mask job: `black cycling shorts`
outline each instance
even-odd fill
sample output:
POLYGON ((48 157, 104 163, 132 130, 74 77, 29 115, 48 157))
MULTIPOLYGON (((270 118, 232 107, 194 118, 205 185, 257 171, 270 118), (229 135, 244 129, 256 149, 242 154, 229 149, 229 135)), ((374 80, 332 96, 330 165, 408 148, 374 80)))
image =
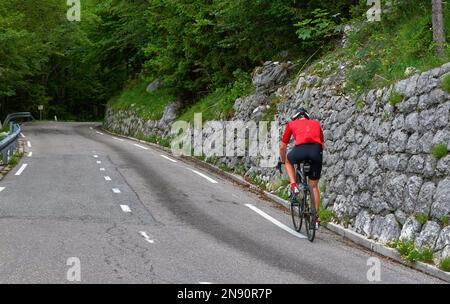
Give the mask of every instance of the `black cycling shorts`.
POLYGON ((307 176, 312 180, 319 180, 321 176, 322 167, 323 159, 323 152, 322 145, 318 144, 302 144, 296 146, 288 153, 287 157, 290 163, 293 165, 297 164, 303 161, 309 160, 311 163, 311 169, 307 176))

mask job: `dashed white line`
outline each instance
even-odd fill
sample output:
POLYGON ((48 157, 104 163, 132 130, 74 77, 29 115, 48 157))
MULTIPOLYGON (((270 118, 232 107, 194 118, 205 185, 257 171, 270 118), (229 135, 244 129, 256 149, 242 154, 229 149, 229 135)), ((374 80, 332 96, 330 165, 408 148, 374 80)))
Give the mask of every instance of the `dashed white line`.
POLYGON ((285 225, 272 217, 266 213, 259 209, 253 205, 249 204, 245 204, 245 206, 246 206, 260 215, 274 224, 282 229, 296 237, 303 239, 307 238, 306 237, 290 228, 285 225))
POLYGON ((32 157, 33 153, 34 152, 29 152, 28 155, 28 157, 32 157))
POLYGON ((133 145, 135 146, 145 150, 149 150, 149 148, 136 144, 133 145))
POLYGON ((93 127, 89 127, 90 130, 93 130, 93 127))
POLYGON ((27 141, 27 145, 30 149, 32 147, 31 144, 31 142, 29 141, 27 141))
POLYGON ((168 157, 164 155, 159 155, 162 157, 172 162, 176 163, 177 161, 168 157))
POLYGON ((119 141, 124 142, 124 140, 116 137, 112 137, 113 139, 119 141))
POLYGON ((123 212, 130 213, 131 211, 130 207, 127 205, 120 205, 121 208, 123 212))
POLYGON ((94 158, 98 158, 98 155, 93 155, 94 158))
POLYGON ((207 285, 212 284, 214 283, 208 282, 199 282, 199 284, 207 285))
POLYGON ((0 187, 0 191, 1 193, 4 189, 5 191, 5 187, 0 187))
POLYGON ((212 183, 217 184, 215 183, 219 183, 218 182, 202 173, 199 172, 195 170, 191 169, 191 171, 200 176, 206 179, 212 183))
POLYGON ((101 164, 101 161, 98 161, 95 163, 100 164, 101 164))
POLYGON ((120 194, 121 193, 120 189, 116 188, 114 188, 112 189, 113 193, 120 194))
POLYGON ((20 134, 22 138, 26 138, 26 136, 22 133, 20 133, 20 134))
POLYGON ((96 131, 96 133, 100 135, 104 135, 104 133, 96 131))
POLYGON ((100 171, 105 171, 105 168, 100 168, 100 171))
POLYGON ((147 233, 144 231, 140 231, 139 234, 144 237, 144 239, 148 242, 152 244, 154 244, 155 241, 149 237, 147 233))
POLYGON ((107 181, 111 181, 111 178, 108 176, 104 176, 104 179, 107 181))
POLYGON ((20 176, 28 165, 29 164, 23 164, 20 168, 16 173, 15 175, 18 176, 20 176))

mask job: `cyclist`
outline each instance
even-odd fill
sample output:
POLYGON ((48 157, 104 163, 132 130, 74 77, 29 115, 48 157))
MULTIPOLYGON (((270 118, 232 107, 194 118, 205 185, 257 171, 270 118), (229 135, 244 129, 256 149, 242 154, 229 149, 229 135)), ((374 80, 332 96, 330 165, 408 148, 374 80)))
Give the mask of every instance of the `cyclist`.
POLYGON ((286 129, 283 135, 280 150, 281 163, 285 165, 290 182, 292 195, 298 195, 301 191, 295 181, 295 172, 294 165, 302 161, 309 160, 311 163, 311 169, 308 175, 309 179, 309 183, 314 193, 316 210, 317 214, 319 210, 320 195, 318 183, 321 176, 324 142, 323 131, 319 122, 311 119, 309 113, 302 107, 293 117, 291 121, 287 124, 286 129), (290 140, 292 134, 295 140, 295 146, 286 156, 287 146, 290 140))

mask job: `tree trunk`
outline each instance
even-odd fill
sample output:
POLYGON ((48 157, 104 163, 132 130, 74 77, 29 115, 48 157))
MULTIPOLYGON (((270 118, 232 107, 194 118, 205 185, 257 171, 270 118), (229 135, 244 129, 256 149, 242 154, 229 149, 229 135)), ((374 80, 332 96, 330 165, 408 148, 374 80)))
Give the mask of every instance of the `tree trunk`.
POLYGON ((443 13, 443 9, 442 0, 432 0, 432 12, 433 34, 433 39, 436 46, 436 53, 439 57, 443 56, 444 52, 445 37, 444 30, 443 13))

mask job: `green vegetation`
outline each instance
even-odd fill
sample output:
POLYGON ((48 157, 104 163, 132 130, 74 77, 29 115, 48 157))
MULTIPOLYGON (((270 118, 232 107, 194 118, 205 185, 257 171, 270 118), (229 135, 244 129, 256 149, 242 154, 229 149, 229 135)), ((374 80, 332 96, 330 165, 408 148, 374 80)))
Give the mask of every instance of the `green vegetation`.
POLYGON ((443 78, 442 82, 442 86, 443 90, 447 92, 448 93, 450 93, 450 74, 448 74, 443 78))
POLYGON ((111 106, 114 109, 132 109, 139 114, 141 118, 152 120, 159 120, 163 115, 165 107, 171 102, 175 100, 175 98, 170 89, 160 89, 150 93, 146 91, 148 82, 142 81, 136 84, 132 84, 118 96, 112 99, 111 106))
POLYGON ((323 206, 321 206, 319 210, 319 218, 322 224, 323 225, 325 226, 333 220, 335 215, 334 215, 333 211, 332 211, 328 209, 323 206))
POLYGON ((390 105, 395 106, 399 103, 403 101, 404 97, 403 95, 395 91, 393 91, 390 96, 389 99, 389 101, 390 105))
POLYGON ((429 218, 428 215, 424 214, 417 214, 415 217, 418 222, 423 225, 427 222, 429 218))
POLYGON ((445 227, 449 225, 449 216, 446 215, 444 216, 440 219, 440 221, 443 227, 445 227))
POLYGON ((448 155, 448 149, 447 144, 443 143, 441 144, 439 144, 434 147, 433 146, 432 153, 433 157, 438 160, 439 160, 444 157, 448 155))
POLYGON ((441 261, 439 266, 441 270, 448 272, 450 272, 450 257, 448 257, 446 258, 441 261))
POLYGON ((390 244, 391 247, 396 248, 398 252, 401 256, 403 260, 413 263, 418 261, 427 262, 433 262, 433 252, 430 248, 416 249, 415 246, 414 241, 406 241, 408 242, 401 241, 397 241, 390 244))

